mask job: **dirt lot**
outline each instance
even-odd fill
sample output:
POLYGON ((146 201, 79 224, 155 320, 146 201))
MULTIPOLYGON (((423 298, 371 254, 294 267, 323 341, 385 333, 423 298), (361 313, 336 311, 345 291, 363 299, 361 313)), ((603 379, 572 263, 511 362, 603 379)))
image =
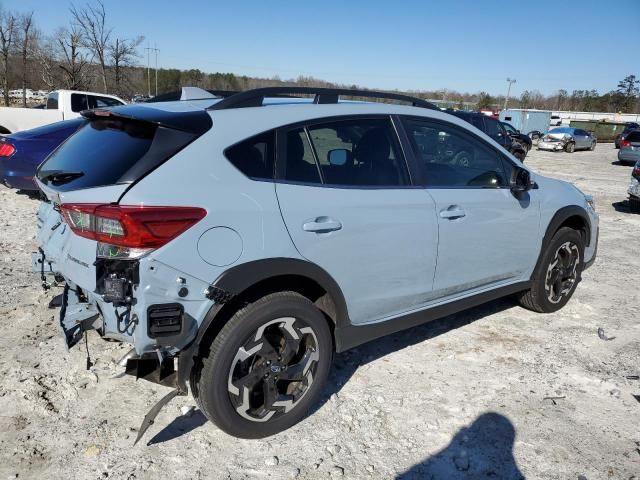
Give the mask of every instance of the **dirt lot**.
POLYGON ((616 152, 611 144, 599 146, 594 152, 558 153, 531 152, 526 162, 539 172, 571 181, 595 196, 602 221, 598 262, 586 273, 572 301, 557 314, 537 315, 519 307, 507 298, 434 323, 376 341, 337 357, 325 399, 303 423, 277 436, 261 441, 238 440, 221 433, 198 412, 183 416, 180 408, 194 404, 189 397, 180 397, 163 410, 141 444, 132 446, 142 416, 168 389, 130 378, 112 378, 121 371, 115 363, 127 347, 103 341, 92 331, 88 343, 97 363, 87 372, 83 348, 66 352, 56 328, 57 311, 46 308, 50 296, 42 293, 38 279, 30 274, 30 253, 34 248, 36 201, 0 186, 0 311, 4 333, 0 337, 0 478, 233 478, 463 478, 625 479, 640 478, 640 403, 632 395, 640 395, 640 380, 625 377, 640 374, 640 235, 640 215, 629 214, 624 203, 631 168, 613 164, 616 152), (598 326, 614 340, 599 339, 598 326))

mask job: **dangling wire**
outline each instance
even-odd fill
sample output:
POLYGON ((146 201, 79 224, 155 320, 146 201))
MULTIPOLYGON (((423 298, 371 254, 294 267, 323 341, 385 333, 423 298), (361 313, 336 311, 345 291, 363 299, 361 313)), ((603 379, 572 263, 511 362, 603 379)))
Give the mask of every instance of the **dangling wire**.
POLYGON ((123 333, 129 335, 133 335, 137 322, 137 318, 135 315, 131 318, 131 305, 127 305, 126 310, 122 313, 118 313, 117 308, 115 311, 117 319, 117 327, 119 333, 123 333), (120 325, 125 324, 122 326, 120 325), (131 331, 128 330, 131 329, 131 331))

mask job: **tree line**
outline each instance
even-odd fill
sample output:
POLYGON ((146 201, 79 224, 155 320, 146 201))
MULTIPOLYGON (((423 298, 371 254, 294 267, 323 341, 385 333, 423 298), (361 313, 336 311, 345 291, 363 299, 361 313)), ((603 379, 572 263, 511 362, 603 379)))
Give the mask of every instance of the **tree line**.
MULTIPOLYGON (((109 22, 104 3, 99 0, 79 6, 73 3, 69 6, 69 23, 60 27, 50 34, 45 34, 36 23, 33 12, 17 12, 0 9, 0 74, 4 105, 10 105, 9 89, 22 89, 22 104, 27 105, 26 90, 51 90, 60 88, 110 93, 126 98, 134 94, 155 93, 155 71, 151 72, 152 79, 148 78, 148 70, 140 64, 143 36, 125 36, 118 34, 109 22)), ((640 82, 635 75, 628 75, 612 90, 603 94, 591 89, 569 91, 561 89, 547 96, 536 90, 525 90, 520 95, 508 98, 508 106, 514 108, 533 108, 550 110, 599 111, 611 112, 640 113, 640 82)), ((158 94, 173 91, 183 86, 195 86, 207 89, 224 90, 242 90, 267 86, 300 86, 358 88, 358 86, 338 84, 307 76, 284 80, 278 77, 260 78, 221 72, 207 73, 200 70, 158 69, 157 74, 158 94)), ((439 100, 452 107, 501 108, 506 103, 503 95, 493 96, 484 91, 473 93, 442 89, 438 90, 416 90, 401 92, 427 99, 439 100)))

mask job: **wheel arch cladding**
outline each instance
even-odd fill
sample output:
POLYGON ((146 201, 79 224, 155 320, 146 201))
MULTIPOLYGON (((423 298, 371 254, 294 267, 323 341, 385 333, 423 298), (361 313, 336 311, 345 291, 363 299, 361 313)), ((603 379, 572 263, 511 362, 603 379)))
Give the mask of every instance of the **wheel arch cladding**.
POLYGON ((561 228, 566 226, 574 229, 580 232, 582 238, 585 246, 589 246, 591 237, 591 223, 588 215, 584 208, 574 205, 561 208, 555 213, 548 225, 542 243, 541 250, 539 255, 538 262, 541 260, 547 246, 557 231, 561 228))
POLYGON ((344 295, 335 280, 323 269, 317 265, 307 261, 289 258, 274 258, 254 261, 235 266, 224 272, 212 285, 229 294, 229 300, 223 303, 217 303, 213 305, 200 325, 195 339, 189 347, 180 353, 178 372, 178 382, 181 389, 186 389, 186 381, 196 363, 196 359, 230 319, 234 313, 245 305, 269 294, 280 291, 294 291, 308 298, 325 316, 333 338, 335 328, 348 325, 349 319, 344 295))

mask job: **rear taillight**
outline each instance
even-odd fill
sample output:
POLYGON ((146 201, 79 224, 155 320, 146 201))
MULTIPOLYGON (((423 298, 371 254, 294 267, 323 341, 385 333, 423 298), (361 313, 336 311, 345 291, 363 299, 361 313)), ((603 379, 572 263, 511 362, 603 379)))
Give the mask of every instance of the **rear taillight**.
POLYGON ((640 180, 640 165, 636 165, 632 171, 632 176, 637 179, 640 180))
POLYGON ((207 214, 203 208, 191 207, 134 206, 102 204, 62 204, 60 208, 66 222, 77 235, 98 241, 98 256, 106 258, 130 258, 139 256, 149 251, 163 246, 191 227, 207 214))
POLYGON ((630 141, 626 139, 622 139, 620 142, 620 147, 628 147, 632 144, 631 143, 630 141))
POLYGON ((1 144, 0 145, 0 157, 9 157, 14 154, 16 150, 14 146, 12 144, 8 143, 3 143, 1 144))

